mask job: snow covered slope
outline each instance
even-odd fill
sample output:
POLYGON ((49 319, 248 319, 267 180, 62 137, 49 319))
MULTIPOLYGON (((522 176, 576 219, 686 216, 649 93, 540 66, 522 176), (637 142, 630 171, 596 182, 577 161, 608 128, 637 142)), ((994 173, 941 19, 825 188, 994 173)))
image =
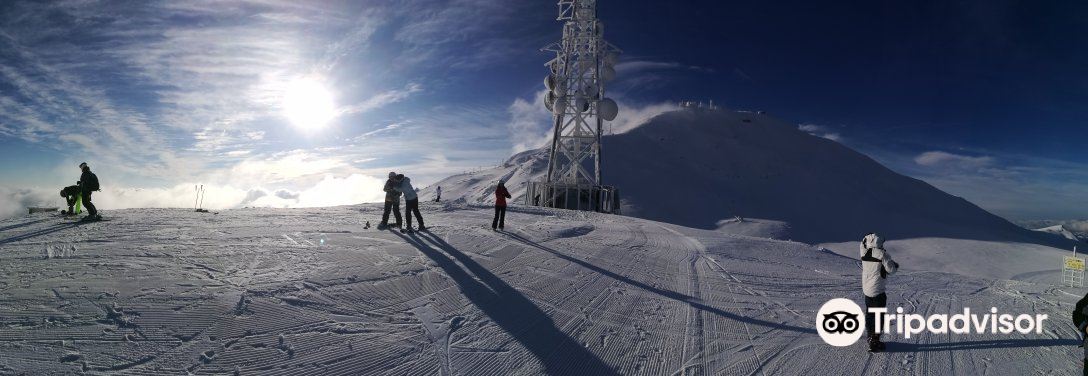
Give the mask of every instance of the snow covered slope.
MULTIPOLYGON (((736 217, 778 221, 778 226, 766 226, 767 236, 805 241, 809 243, 855 241, 862 235, 875 230, 891 238, 935 237, 1049 243, 1062 242, 1058 238, 1025 230, 966 201, 943 192, 922 181, 897 174, 873 160, 838 143, 800 131, 797 127, 764 114, 730 111, 682 110, 662 114, 628 132, 603 138, 603 177, 606 183, 620 187, 624 214, 697 228, 713 229, 736 217)), ((541 148, 514 155, 504 165, 491 169, 448 177, 439 183, 448 199, 463 197, 470 202, 490 203, 495 182, 504 177, 516 199, 524 193, 524 181, 540 178, 547 168, 547 151, 541 148)), ((432 197, 433 185, 424 191, 426 197, 432 197)))
POLYGON ((621 216, 511 207, 506 234, 488 229, 491 212, 486 206, 424 203, 422 209, 431 232, 411 235, 362 228, 365 221, 376 222, 381 209, 376 205, 303 209, 241 209, 207 215, 179 209, 136 209, 104 212, 111 221, 81 224, 37 214, 0 222, 0 373, 250 374, 395 375, 627 374, 822 375, 855 374, 1072 374, 1079 371, 1081 354, 1067 318, 1073 302, 1086 291, 1035 283, 909 270, 891 277, 889 303, 915 313, 954 312, 968 306, 977 312, 996 306, 1007 312, 1050 314, 1044 333, 1025 335, 924 335, 909 339, 889 338, 888 353, 868 354, 860 343, 844 349, 825 345, 813 330, 817 308, 830 298, 845 297, 860 302, 857 262, 804 244, 734 235, 621 216))
POLYGON ((1088 236, 1083 235, 1076 233, 1068 228, 1062 224, 1041 228, 1034 230, 1036 231, 1058 235, 1071 240, 1079 242, 1085 242, 1088 236))

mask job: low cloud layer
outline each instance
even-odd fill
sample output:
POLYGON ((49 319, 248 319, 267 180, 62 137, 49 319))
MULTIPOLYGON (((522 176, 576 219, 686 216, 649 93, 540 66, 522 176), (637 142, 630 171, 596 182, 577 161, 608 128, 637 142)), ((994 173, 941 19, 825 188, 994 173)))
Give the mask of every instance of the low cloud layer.
POLYGON ((927 151, 919 155, 914 159, 917 164, 925 166, 947 166, 965 168, 981 168, 990 165, 994 162, 993 158, 988 156, 972 156, 956 154, 940 151, 927 151))
MULTIPOLYGON (((236 186, 190 183, 183 183, 167 188, 139 188, 108 186, 93 194, 93 201, 100 210, 136 208, 193 208, 196 203, 197 186, 202 186, 204 190, 202 207, 212 210, 219 210, 243 207, 268 207, 281 208, 314 207, 346 205, 380 201, 385 197, 381 189, 385 181, 367 175, 355 174, 340 177, 328 174, 311 186, 299 191, 281 189, 272 191, 259 187, 244 188, 236 186)), ((0 219, 27 213, 27 207, 37 206, 62 208, 66 205, 64 199, 59 196, 60 187, 53 189, 42 187, 23 189, 0 187, 0 219)))

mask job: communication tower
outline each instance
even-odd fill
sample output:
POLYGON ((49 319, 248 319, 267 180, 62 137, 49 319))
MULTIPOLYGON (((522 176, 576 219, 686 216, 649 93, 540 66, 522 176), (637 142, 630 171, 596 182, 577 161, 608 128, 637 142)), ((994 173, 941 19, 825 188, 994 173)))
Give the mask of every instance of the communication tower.
POLYGON ((619 213, 619 195, 615 187, 602 184, 601 157, 602 122, 614 120, 618 113, 618 104, 612 99, 604 97, 606 83, 616 78, 615 64, 621 51, 603 39, 604 24, 596 18, 597 0, 560 0, 558 21, 564 21, 562 40, 547 46, 542 50, 555 53, 555 58, 545 64, 550 72, 544 81, 548 91, 544 104, 553 115, 553 130, 548 171, 545 181, 528 182, 525 198, 529 205, 611 213, 619 213))

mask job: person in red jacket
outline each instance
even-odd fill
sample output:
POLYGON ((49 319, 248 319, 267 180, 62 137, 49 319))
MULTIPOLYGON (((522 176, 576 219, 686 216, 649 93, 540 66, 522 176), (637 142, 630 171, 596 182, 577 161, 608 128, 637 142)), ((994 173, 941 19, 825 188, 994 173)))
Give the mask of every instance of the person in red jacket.
POLYGON ((512 197, 504 185, 504 182, 500 180, 495 191, 496 200, 495 207, 495 216, 492 225, 493 230, 497 229, 501 231, 504 227, 504 222, 507 205, 506 199, 512 197))

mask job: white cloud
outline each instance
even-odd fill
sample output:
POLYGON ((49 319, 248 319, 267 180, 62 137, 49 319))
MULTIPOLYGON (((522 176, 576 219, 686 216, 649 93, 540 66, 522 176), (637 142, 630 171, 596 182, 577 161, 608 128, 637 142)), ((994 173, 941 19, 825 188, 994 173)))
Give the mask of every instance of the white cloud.
POLYGON ((1086 218, 1088 214, 1081 202, 1088 202, 1088 166, 1082 163, 1042 158, 1037 156, 995 152, 990 150, 966 150, 962 153, 953 153, 942 151, 930 151, 918 153, 901 153, 893 151, 899 147, 883 147, 878 150, 865 152, 895 170, 925 181, 948 193, 962 197, 993 213, 1013 220, 1086 218))
POLYGON ((843 139, 839 133, 831 131, 828 127, 823 126, 814 124, 800 124, 797 129, 815 136, 824 138, 841 143, 843 139))
POLYGON ((552 113, 544 105, 547 89, 536 92, 531 102, 517 97, 508 109, 511 118, 508 124, 514 153, 541 147, 550 139, 552 113))
POLYGON ((360 103, 354 105, 342 107, 337 111, 339 115, 343 115, 360 113, 364 113, 391 104, 402 101, 414 94, 423 90, 422 85, 415 83, 410 83, 401 89, 392 90, 380 93, 360 103))
POLYGON ((225 181, 238 182, 242 185, 259 185, 293 183, 303 179, 311 180, 315 176, 321 176, 330 172, 348 172, 353 171, 342 157, 327 156, 302 150, 295 150, 266 157, 256 157, 248 158, 223 171, 218 171, 211 177, 216 181, 225 181))
POLYGON ((971 156, 955 154, 941 151, 928 151, 918 155, 914 160, 917 164, 925 166, 946 166, 973 169, 981 168, 991 165, 995 160, 989 156, 971 156))
POLYGON ((28 189, 17 189, 9 187, 0 186, 0 219, 27 213, 27 208, 33 206, 60 206, 62 201, 59 195, 60 187, 57 188, 55 193, 50 194, 48 190, 28 189))
POLYGON ((643 60, 631 60, 629 61, 622 61, 614 66, 618 76, 624 74, 631 75, 642 71, 665 70, 688 70, 709 72, 713 72, 712 69, 696 66, 684 64, 677 62, 666 62, 643 60))

